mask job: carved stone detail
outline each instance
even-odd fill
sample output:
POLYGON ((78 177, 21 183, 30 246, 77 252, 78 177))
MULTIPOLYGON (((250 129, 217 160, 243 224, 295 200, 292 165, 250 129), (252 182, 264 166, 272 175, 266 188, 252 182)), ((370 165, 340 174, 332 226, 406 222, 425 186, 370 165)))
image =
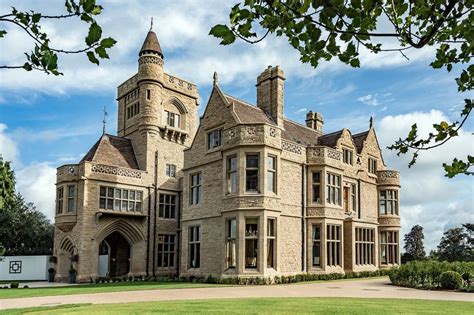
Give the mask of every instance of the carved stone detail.
POLYGON ((330 158, 340 161, 342 156, 342 153, 338 151, 331 149, 327 149, 327 157, 330 158))
POLYGON ((302 147, 293 143, 288 142, 284 141, 282 141, 282 148, 283 150, 291 152, 297 154, 302 154, 302 147))
POLYGON ((275 136, 276 138, 276 129, 274 128, 270 128, 269 135, 270 133, 270 136, 274 138, 275 136))
POLYGON ((93 172, 105 174, 115 175, 133 178, 141 178, 141 172, 137 170, 128 169, 119 167, 105 165, 99 164, 93 164, 91 170, 93 172))
POLYGON ((144 56, 139 59, 139 64, 157 64, 162 66, 163 65, 163 61, 161 58, 154 56, 144 56))

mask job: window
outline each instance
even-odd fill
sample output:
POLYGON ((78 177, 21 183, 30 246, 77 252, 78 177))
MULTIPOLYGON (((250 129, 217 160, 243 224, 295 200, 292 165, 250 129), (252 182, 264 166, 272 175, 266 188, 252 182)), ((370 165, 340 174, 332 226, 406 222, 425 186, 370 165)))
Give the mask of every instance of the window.
POLYGON ((166 125, 177 128, 180 128, 180 116, 179 114, 168 111, 165 111, 164 122, 166 125))
POLYGON ((258 218, 247 218, 245 226, 245 268, 253 269, 257 269, 258 251, 258 218))
POLYGON ((127 107, 127 119, 131 118, 135 116, 140 113, 140 103, 138 102, 135 103, 127 107))
POLYGON ((176 177, 176 165, 174 164, 166 164, 166 175, 169 177, 176 177))
POLYGON ((331 267, 341 266, 341 225, 327 225, 327 232, 326 236, 327 240, 327 265, 331 267))
POLYGON ((379 207, 379 213, 383 215, 388 215, 386 214, 394 215, 398 215, 398 191, 394 190, 382 190, 381 192, 380 190, 379 207))
POLYGON ((322 202, 321 201, 321 172, 317 171, 312 173, 312 178, 313 192, 313 196, 312 198, 313 202, 318 203, 322 202))
POLYGON ((276 193, 276 157, 274 156, 268 156, 267 159, 267 191, 276 193))
POLYGON ((348 149, 343 149, 343 161, 344 163, 352 165, 353 163, 353 151, 348 149))
POLYGON ((152 90, 148 89, 146 91, 146 98, 147 100, 151 100, 151 91, 152 90))
POLYGON ((160 194, 159 199, 159 217, 162 218, 175 218, 176 216, 176 199, 177 201, 176 195, 166 194, 160 194))
POLYGON ((75 211, 75 186, 73 185, 68 185, 67 188, 67 212, 70 213, 75 211))
POLYGON ((313 262, 312 260, 312 265, 317 267, 321 267, 321 226, 319 225, 313 225, 312 244, 312 256, 313 262))
POLYGON ((356 212, 357 210, 357 205, 356 188, 356 184, 351 184, 351 199, 352 211, 356 212))
POLYGON ((343 204, 345 212, 349 212, 350 211, 349 198, 350 191, 350 187, 346 186, 344 186, 343 189, 343 204))
POLYGON ((227 229, 226 234, 227 235, 226 242, 226 264, 227 268, 235 268, 236 266, 236 247, 237 231, 237 227, 236 220, 234 217, 233 219, 229 219, 227 220, 226 229, 227 229))
POLYGON ((139 191, 124 189, 115 188, 111 187, 100 186, 99 208, 101 209, 119 211, 138 212, 142 212, 142 205, 143 193, 139 191))
POLYGON ((381 264, 398 264, 398 231, 382 231, 380 235, 380 256, 381 256, 380 260, 381 264))
POLYGON ((200 266, 200 226, 193 226, 189 228, 189 251, 190 249, 189 258, 189 267, 192 268, 199 268, 200 266))
POLYGON ((172 234, 158 234, 158 250, 157 266, 161 268, 167 268, 175 266, 175 241, 176 237, 172 234))
POLYGON ((375 265, 374 259, 375 253, 375 230, 367 228, 355 228, 355 260, 356 265, 375 265))
POLYGON ((275 268, 275 239, 276 233, 275 235, 276 227, 276 219, 272 218, 268 218, 270 219, 267 219, 267 268, 275 268))
POLYGON ((63 211, 63 205, 64 189, 63 187, 59 187, 57 190, 57 207, 56 212, 57 214, 61 214, 63 211))
POLYGON ((251 192, 258 192, 259 180, 258 181, 259 173, 259 155, 257 154, 248 154, 246 157, 246 191, 251 192))
POLYGON ((227 158, 227 192, 230 193, 236 193, 237 191, 237 158, 235 155, 227 158))
POLYGON ((212 131, 207 134, 207 139, 208 141, 207 146, 208 150, 221 146, 223 142, 223 129, 217 129, 212 131))
POLYGON ((328 172, 327 177, 327 178, 326 201, 331 204, 334 204, 341 205, 341 176, 329 173, 328 172))
POLYGON ((190 196, 191 200, 190 201, 191 205, 197 204, 200 202, 201 198, 201 192, 202 188, 201 179, 201 173, 198 173, 191 175, 191 192, 190 196))
POLYGON ((377 168, 377 160, 373 159, 374 158, 369 158, 368 161, 368 169, 369 173, 374 174, 376 174, 377 168))

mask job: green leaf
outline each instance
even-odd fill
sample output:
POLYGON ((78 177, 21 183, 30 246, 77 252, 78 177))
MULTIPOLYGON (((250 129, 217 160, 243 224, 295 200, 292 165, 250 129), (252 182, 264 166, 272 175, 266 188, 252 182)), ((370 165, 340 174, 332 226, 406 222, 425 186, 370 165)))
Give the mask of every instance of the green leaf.
POLYGON ((37 23, 39 22, 41 18, 41 14, 40 13, 36 13, 32 15, 32 21, 33 23, 37 23))
POLYGON ((116 42, 113 38, 109 37, 107 38, 105 38, 101 40, 100 45, 101 46, 105 48, 109 48, 113 47, 116 43, 116 42))
POLYGON ((358 68, 360 67, 360 63, 359 59, 355 58, 350 61, 350 65, 353 67, 358 68))
POLYGON ((32 67, 30 63, 26 63, 23 65, 23 69, 25 69, 27 71, 32 71, 33 68, 32 67))
POLYGON ((3 30, 0 30, 0 38, 4 37, 5 34, 7 34, 7 31, 3 30))
POLYGON ((109 59, 109 57, 104 47, 100 46, 96 48, 95 51, 99 57, 103 59, 106 58, 104 59, 109 59))
POLYGON ((92 23, 89 29, 89 32, 85 40, 86 44, 89 46, 93 45, 95 43, 100 40, 102 34, 102 30, 100 26, 96 23, 92 23))
POLYGON ((95 0, 83 0, 83 8, 85 12, 90 13, 94 10, 95 6, 95 0))
POLYGON ((95 6, 91 13, 93 15, 99 15, 102 11, 103 7, 101 6, 95 6))
POLYGON ((219 38, 223 38, 224 36, 228 35, 229 31, 230 33, 231 31, 226 25, 218 24, 219 25, 215 25, 210 31, 209 34, 219 38))
POLYGON ((89 61, 98 65, 99 65, 99 60, 97 59, 92 51, 88 51, 87 54, 89 61))

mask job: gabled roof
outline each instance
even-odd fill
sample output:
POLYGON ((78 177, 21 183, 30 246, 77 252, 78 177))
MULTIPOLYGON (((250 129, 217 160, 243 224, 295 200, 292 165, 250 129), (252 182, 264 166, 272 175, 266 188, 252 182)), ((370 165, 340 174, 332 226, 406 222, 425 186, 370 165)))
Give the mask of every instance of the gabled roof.
POLYGON ((302 144, 306 146, 310 146, 317 145, 318 139, 321 135, 321 133, 317 131, 287 119, 284 119, 284 130, 282 130, 282 137, 283 139, 295 142, 302 144))
POLYGON ((272 118, 261 109, 256 106, 247 103, 241 100, 229 95, 225 95, 226 100, 231 104, 233 104, 234 111, 241 123, 266 123, 276 125, 272 118))
POLYGON ((361 153, 363 146, 364 141, 366 140, 369 133, 369 130, 367 131, 353 135, 352 137, 358 153, 361 153))
POLYGON ((343 129, 328 134, 322 135, 324 136, 319 137, 318 144, 324 146, 330 147, 332 148, 336 147, 337 142, 338 140, 341 136, 343 132, 343 129))
POLYGON ((157 37, 156 33, 150 30, 147 35, 139 54, 140 55, 145 52, 153 52, 159 54, 163 59, 163 55, 162 50, 157 37))
POLYGON ((128 168, 135 169, 139 169, 138 165, 130 139, 104 134, 100 138, 83 158, 80 163, 87 161, 106 165, 128 168))

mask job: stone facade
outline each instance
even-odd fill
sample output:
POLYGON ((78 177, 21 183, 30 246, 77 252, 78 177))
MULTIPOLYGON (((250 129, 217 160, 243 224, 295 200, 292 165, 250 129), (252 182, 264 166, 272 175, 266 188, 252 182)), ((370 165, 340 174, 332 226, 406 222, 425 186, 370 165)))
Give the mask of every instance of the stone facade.
POLYGON ((308 112, 305 126, 284 118, 284 71, 279 67, 267 67, 257 79, 257 107, 223 93, 215 75, 213 88, 197 129, 198 90, 195 85, 165 72, 162 51, 155 34, 150 31, 140 52, 138 72, 118 87, 118 136, 104 134, 79 163, 58 167, 54 254, 58 257, 57 281, 66 280, 70 267, 76 269, 78 282, 86 282, 101 276, 136 276, 165 274, 191 276, 272 276, 305 273, 322 273, 377 270, 399 263, 399 172, 386 169, 374 129, 354 135, 347 129, 327 134, 323 134, 323 118, 320 113, 308 112), (100 255, 108 255, 107 275, 99 275, 100 255), (78 261, 70 261, 77 253, 78 261))

